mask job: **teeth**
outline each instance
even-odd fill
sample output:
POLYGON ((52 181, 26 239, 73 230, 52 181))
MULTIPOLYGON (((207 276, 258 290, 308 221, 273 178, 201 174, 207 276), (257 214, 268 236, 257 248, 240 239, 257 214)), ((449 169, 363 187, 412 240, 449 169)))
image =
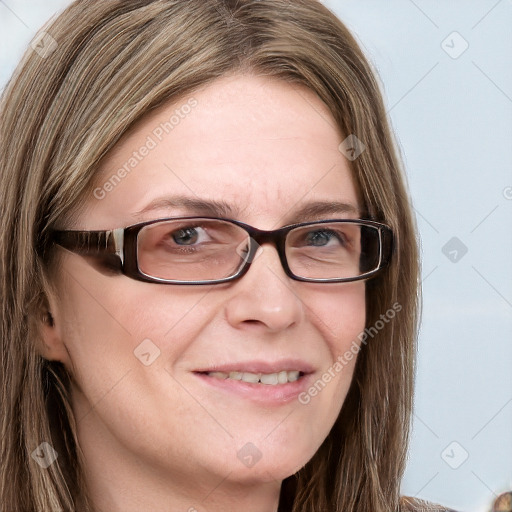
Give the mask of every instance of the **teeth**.
POLYGON ((300 371, 293 370, 295 371, 283 371, 276 373, 267 374, 246 372, 232 371, 228 373, 224 372, 208 372, 208 376, 223 380, 227 379, 236 380, 252 383, 260 383, 268 385, 274 385, 297 381, 300 376, 300 371))
POLYGON ((272 385, 277 385, 279 381, 277 372, 272 374, 261 374, 260 381, 263 384, 272 385))
POLYGON ((241 380, 245 382, 252 383, 258 383, 260 378, 260 374, 250 373, 245 371, 242 375, 241 380))
POLYGON ((222 379, 226 379, 228 378, 228 374, 223 372, 210 372, 209 375, 216 378, 222 379))
POLYGON ((298 380, 300 373, 299 371, 291 371, 289 372, 288 373, 288 381, 291 382, 298 380))
POLYGON ((284 371, 282 371, 278 373, 278 382, 281 384, 288 382, 288 372, 284 371))

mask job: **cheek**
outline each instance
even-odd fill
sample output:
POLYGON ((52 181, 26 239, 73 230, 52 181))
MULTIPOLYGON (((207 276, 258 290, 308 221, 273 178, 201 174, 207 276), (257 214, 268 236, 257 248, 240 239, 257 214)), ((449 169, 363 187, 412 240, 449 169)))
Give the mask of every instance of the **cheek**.
POLYGON ((147 378, 148 365, 163 366, 164 358, 168 361, 178 357, 201 328, 200 323, 193 320, 204 314, 201 302, 203 295, 186 291, 179 296, 179 300, 172 300, 169 296, 171 290, 160 285, 153 286, 121 277, 108 279, 92 270, 79 260, 66 263, 66 270, 59 288, 59 307, 61 338, 69 355, 67 366, 78 388, 87 395, 89 401, 94 402, 101 399, 105 392, 129 372, 131 380, 143 380, 147 378))
POLYGON ((150 431, 153 437, 165 439, 171 430, 176 436, 182 436, 188 422, 173 422, 161 411, 172 412, 172 418, 196 416, 202 411, 170 374, 170 369, 193 342, 204 323, 197 320, 206 318, 209 310, 201 301, 207 290, 201 294, 184 291, 175 301, 170 298, 171 290, 160 285, 153 286, 121 278, 107 287, 105 278, 79 266, 67 273, 65 282, 60 288, 60 309, 62 339, 69 355, 68 368, 73 380, 73 406, 79 430, 91 428, 100 436, 106 435, 98 424, 104 424, 125 445, 150 452, 154 445, 148 446, 143 433, 150 431), (149 428, 146 422, 153 422, 149 428))
POLYGON ((353 342, 360 343, 358 337, 365 327, 366 315, 366 298, 364 282, 356 282, 352 283, 342 283, 335 285, 338 289, 326 290, 319 290, 308 309, 310 309, 310 320, 323 335, 323 339, 330 352, 331 359, 334 360, 352 346, 353 342))
MULTIPOLYGON (((303 421, 299 422, 302 433, 318 443, 325 439, 339 414, 351 384, 355 365, 361 345, 359 338, 365 327, 366 313, 365 285, 361 282, 339 284, 337 290, 322 288, 315 291, 315 300, 308 303, 307 308, 309 320, 321 335, 315 348, 324 363, 315 376, 304 393, 299 396, 300 409, 298 417, 302 415, 303 421)), ((285 430, 276 432, 275 442, 286 443, 285 435, 279 437, 279 433, 289 435, 285 430)), ((317 450, 319 444, 310 444, 317 450)))

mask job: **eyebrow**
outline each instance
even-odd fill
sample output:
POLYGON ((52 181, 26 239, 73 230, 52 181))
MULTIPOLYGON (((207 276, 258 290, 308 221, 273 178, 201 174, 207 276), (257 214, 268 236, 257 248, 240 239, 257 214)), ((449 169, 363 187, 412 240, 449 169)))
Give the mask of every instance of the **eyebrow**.
MULTIPOLYGON (((238 206, 230 204, 221 200, 214 200, 189 197, 190 196, 175 196, 156 199, 143 208, 133 214, 136 219, 142 218, 143 214, 153 211, 161 209, 182 208, 190 211, 194 214, 216 217, 232 218, 239 218, 242 211, 238 206)), ((315 201, 302 206, 294 212, 286 215, 287 223, 302 222, 328 215, 339 214, 360 214, 359 208, 353 204, 335 201, 315 201)))

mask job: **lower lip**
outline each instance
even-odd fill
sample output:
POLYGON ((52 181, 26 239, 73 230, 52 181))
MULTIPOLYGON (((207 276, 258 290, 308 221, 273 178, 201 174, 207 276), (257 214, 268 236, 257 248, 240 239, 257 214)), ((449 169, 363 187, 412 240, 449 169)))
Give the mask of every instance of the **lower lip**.
POLYGON ((235 395, 264 404, 273 405, 279 405, 288 403, 293 400, 297 399, 298 395, 306 390, 312 374, 303 375, 296 381, 283 384, 272 385, 257 383, 248 383, 240 380, 230 379, 221 379, 209 376, 204 373, 195 373, 196 376, 209 385, 235 395))

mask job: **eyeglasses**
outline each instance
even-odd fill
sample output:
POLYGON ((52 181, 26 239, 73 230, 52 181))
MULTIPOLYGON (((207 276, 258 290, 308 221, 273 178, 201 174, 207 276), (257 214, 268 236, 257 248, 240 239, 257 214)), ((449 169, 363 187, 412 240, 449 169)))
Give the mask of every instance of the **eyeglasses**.
POLYGON ((121 228, 104 231, 52 231, 53 242, 79 255, 101 257, 129 277, 141 281, 168 284, 195 285, 223 283, 240 278, 248 271, 250 265, 258 255, 258 246, 269 242, 275 246, 286 274, 292 279, 305 282, 332 283, 356 281, 373 277, 387 265, 391 257, 393 241, 392 231, 388 226, 374 221, 364 220, 324 220, 290 225, 271 231, 260 230, 236 220, 208 217, 180 217, 153 220, 121 228))

